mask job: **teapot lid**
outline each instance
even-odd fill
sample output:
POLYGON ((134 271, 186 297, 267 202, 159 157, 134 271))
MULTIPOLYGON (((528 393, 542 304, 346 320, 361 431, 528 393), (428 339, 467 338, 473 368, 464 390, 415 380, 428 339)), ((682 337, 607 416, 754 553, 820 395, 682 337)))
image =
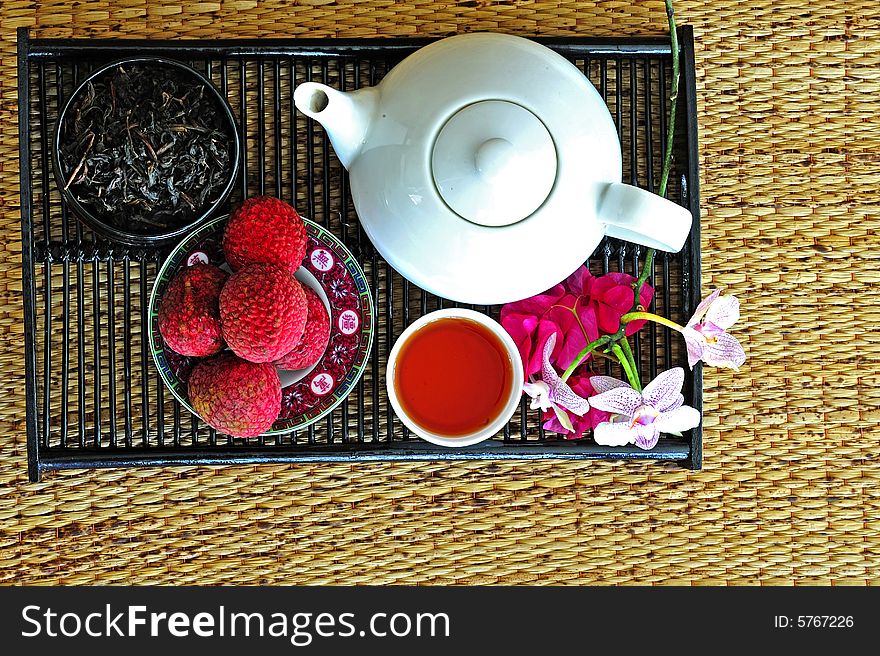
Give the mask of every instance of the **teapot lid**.
POLYGON ((544 124, 535 114, 520 105, 508 101, 489 100, 472 103, 453 114, 441 129, 432 148, 431 165, 434 182, 442 199, 451 210, 470 222, 491 227, 499 227, 514 224, 533 214, 544 202, 550 193, 557 177, 557 152, 551 136, 544 124))

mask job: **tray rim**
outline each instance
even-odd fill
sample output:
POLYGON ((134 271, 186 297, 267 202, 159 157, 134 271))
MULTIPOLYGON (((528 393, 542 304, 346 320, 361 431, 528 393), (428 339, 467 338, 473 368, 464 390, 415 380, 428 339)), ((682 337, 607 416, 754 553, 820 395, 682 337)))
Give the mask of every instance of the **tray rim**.
MULTIPOLYGON (((38 437, 35 332, 36 287, 34 261, 32 174, 30 156, 30 62, 71 54, 116 57, 132 52, 157 55, 182 52, 195 58, 210 56, 228 58, 254 56, 267 57, 358 57, 371 50, 399 50, 401 54, 417 49, 443 37, 340 39, 240 39, 216 40, 80 39, 31 38, 29 27, 17 28, 18 103, 20 174, 20 206, 22 225, 22 281, 25 342, 26 441, 29 480, 38 481, 44 471, 103 467, 369 461, 588 459, 671 460, 690 470, 702 469, 702 422, 686 440, 667 438, 650 451, 604 447, 591 443, 547 444, 532 443, 510 444, 488 441, 474 447, 450 450, 414 442, 396 443, 353 442, 254 449, 244 446, 135 449, 85 448, 66 451, 41 451, 38 437)), ((692 25, 678 27, 684 107, 685 142, 688 155, 687 178, 690 188, 683 188, 685 202, 694 219, 690 236, 694 257, 683 269, 683 275, 693 277, 685 307, 696 307, 701 295, 700 199, 694 41, 692 25)), ((611 55, 621 57, 670 54, 672 46, 666 36, 614 37, 616 36, 527 37, 569 55, 611 55)), ((691 390, 694 407, 703 413, 703 366, 698 363, 693 370, 691 390)))

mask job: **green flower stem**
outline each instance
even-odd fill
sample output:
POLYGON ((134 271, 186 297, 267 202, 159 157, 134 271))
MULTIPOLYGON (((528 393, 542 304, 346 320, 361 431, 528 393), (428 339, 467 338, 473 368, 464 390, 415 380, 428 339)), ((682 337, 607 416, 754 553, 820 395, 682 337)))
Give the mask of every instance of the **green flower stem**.
POLYGON ((683 326, 666 318, 656 314, 640 311, 633 311, 622 316, 621 323, 625 324, 632 321, 641 320, 653 321, 654 322, 671 328, 679 332, 683 331, 683 326))
POLYGON ((653 263, 656 251, 650 247, 646 252, 642 269, 638 278, 633 284, 634 292, 634 302, 631 311, 636 311, 643 309, 641 305, 641 291, 643 286, 650 274, 653 268, 653 263))
MULTIPOLYGON (((675 18, 672 0, 665 0, 665 4, 670 35, 671 47, 672 68, 669 119, 661 177, 657 194, 661 197, 665 197, 667 190, 674 144, 674 130, 676 122, 678 92, 680 83, 680 71, 679 48, 675 18)), ((651 271, 655 254, 655 249, 649 248, 646 253, 641 273, 634 286, 634 302, 632 310, 639 310, 641 290, 651 271)))
POLYGON ((660 183, 657 195, 665 196, 670 172, 674 138, 673 140, 676 117, 676 113, 680 75, 679 46, 674 11, 671 0, 665 0, 666 10, 671 42, 672 72, 672 83, 670 97, 670 107, 667 140, 660 183))
MULTIPOLYGON (((671 0, 665 0, 665 4, 670 35, 672 68, 669 119, 661 177, 657 193, 660 197, 665 197, 667 190, 673 152, 677 107, 678 91, 680 83, 680 70, 679 47, 674 11, 671 0)), ((650 247, 646 252, 644 262, 639 276, 633 286, 634 290, 634 300, 631 312, 640 310, 641 289, 652 271, 656 250, 650 247)), ((619 337, 612 341, 619 341, 619 337)))
POLYGON ((632 387, 638 391, 642 390, 638 368, 636 364, 634 356, 629 343, 628 339, 626 337, 618 342, 624 355, 628 361, 633 373, 633 380, 631 380, 632 387))
MULTIPOLYGON (((634 301, 631 312, 623 317, 618 331, 612 335, 605 335, 586 346, 566 370, 562 377, 562 381, 567 381, 574 371, 586 358, 590 353, 600 347, 610 343, 612 352, 617 343, 625 339, 625 322, 641 318, 652 320, 681 331, 681 326, 656 315, 642 312, 640 301, 642 288, 652 270, 656 250, 650 247, 646 252, 641 272, 633 286, 634 294, 634 301)), ((657 194, 662 197, 666 195, 672 160, 680 78, 679 44, 672 0, 665 0, 665 5, 670 36, 672 67, 669 119, 661 176, 657 194)))
POLYGON ((611 344, 611 350, 618 359, 622 367, 631 386, 635 389, 640 388, 640 384, 638 378, 620 346, 619 343, 611 344))
POLYGON ((605 335, 590 343, 583 349, 569 366, 563 374, 561 378, 562 382, 567 382, 574 371, 592 351, 606 344, 611 341, 612 336, 608 335, 605 335))

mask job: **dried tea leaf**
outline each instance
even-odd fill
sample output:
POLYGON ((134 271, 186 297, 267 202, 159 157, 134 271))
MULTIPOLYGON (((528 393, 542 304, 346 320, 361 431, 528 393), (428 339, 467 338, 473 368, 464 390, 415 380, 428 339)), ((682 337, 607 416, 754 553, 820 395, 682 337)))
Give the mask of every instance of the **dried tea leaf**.
POLYGON ((222 107, 204 85, 177 68, 158 64, 114 67, 87 84, 68 112, 61 133, 60 157, 65 185, 81 203, 107 225, 129 232, 147 234, 176 228, 191 222, 222 194, 233 164, 231 160, 233 136, 222 107))

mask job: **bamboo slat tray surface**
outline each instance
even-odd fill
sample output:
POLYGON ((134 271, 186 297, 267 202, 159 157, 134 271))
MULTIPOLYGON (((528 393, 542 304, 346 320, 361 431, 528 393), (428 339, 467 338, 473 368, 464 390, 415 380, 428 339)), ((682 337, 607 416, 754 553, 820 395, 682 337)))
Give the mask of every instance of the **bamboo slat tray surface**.
MULTIPOLYGON (((346 91, 377 84, 396 63, 428 42, 421 40, 258 40, 177 42, 116 40, 32 40, 25 29, 19 30, 19 110, 22 153, 22 221, 29 467, 32 481, 46 471, 89 467, 325 461, 507 459, 669 459, 697 469, 701 466, 701 429, 688 430, 683 438, 666 437, 653 449, 599 446, 589 438, 573 441, 543 430, 539 411, 529 410, 526 398, 497 439, 460 449, 438 447, 412 436, 394 415, 384 386, 386 357, 401 332, 422 314, 453 304, 421 290, 392 269, 377 253, 360 227, 349 193, 347 177, 322 128, 293 109, 292 90, 303 81, 319 80, 346 91), (134 54, 185 61, 205 75, 229 99, 240 126, 242 157, 231 206, 253 195, 271 194, 286 200, 344 242, 362 266, 372 293, 374 336, 364 375, 339 407, 304 432, 241 440, 217 434, 182 407, 161 379, 149 353, 147 299, 171 246, 133 247, 101 237, 80 223, 62 198, 50 160, 58 117, 74 88, 97 67, 134 54)), ((668 39, 558 39, 544 42, 590 77, 607 103, 623 144, 623 179, 652 191, 659 176, 668 133, 667 102, 671 80, 668 39)), ((682 29, 680 110, 670 192, 695 216, 691 236, 679 254, 658 253, 649 281, 656 293, 650 309, 685 324, 699 297, 699 192, 692 30, 682 29)), ((674 365, 686 369, 685 402, 701 408, 701 367, 691 372, 679 340, 670 329, 650 325, 633 339, 638 368, 646 381, 674 365)), ((639 275, 643 247, 606 238, 589 259, 594 274, 617 270, 639 275)), ((622 378, 624 373, 607 362, 601 372, 622 378)), ((468 307, 497 316, 499 307, 468 307)), ((215 214, 229 214, 225 204, 215 214)))
POLYGON ((182 6, 140 0, 82 3, 5 1, 0 6, 0 194, 3 392, 0 398, 0 581, 11 583, 270 583, 865 584, 880 582, 880 458, 880 359, 875 329, 880 323, 880 181, 879 177, 880 7, 872 0, 819 7, 805 0, 675 2, 680 21, 694 26, 701 148, 703 293, 722 285, 743 300, 743 317, 735 329, 750 357, 741 372, 705 371, 704 470, 695 473, 666 464, 629 462, 496 462, 263 465, 250 467, 116 470, 59 472, 28 484, 26 472, 15 27, 33 27, 36 38, 107 37, 167 39, 442 36, 463 31, 494 30, 526 36, 663 35, 666 19, 660 2, 404 2, 311 0, 307 3, 204 2, 182 6))

